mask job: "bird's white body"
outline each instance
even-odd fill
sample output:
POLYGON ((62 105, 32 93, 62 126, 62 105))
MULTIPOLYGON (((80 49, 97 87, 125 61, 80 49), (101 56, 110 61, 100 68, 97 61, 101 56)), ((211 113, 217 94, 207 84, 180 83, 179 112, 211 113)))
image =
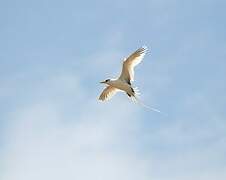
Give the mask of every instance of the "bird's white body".
POLYGON ((138 49, 128 57, 124 59, 123 64, 122 71, 118 79, 108 79, 100 83, 103 83, 109 85, 104 89, 99 98, 99 100, 105 101, 108 100, 115 94, 120 90, 126 92, 128 96, 137 102, 144 107, 145 107, 153 111, 161 113, 159 110, 148 106, 141 102, 137 97, 138 93, 137 89, 134 89, 131 85, 131 83, 134 79, 134 67, 139 64, 142 60, 147 50, 147 48, 146 47, 142 47, 138 49))
POLYGON ((120 79, 115 79, 117 80, 110 80, 107 84, 116 88, 120 90, 125 91, 128 95, 132 96, 136 95, 133 93, 135 93, 132 87, 125 81, 120 79))

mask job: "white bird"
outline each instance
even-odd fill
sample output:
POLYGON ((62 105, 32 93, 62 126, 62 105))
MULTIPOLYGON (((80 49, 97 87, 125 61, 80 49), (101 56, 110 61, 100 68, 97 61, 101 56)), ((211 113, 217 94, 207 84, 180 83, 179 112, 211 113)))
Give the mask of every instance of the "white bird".
POLYGON ((138 101, 137 95, 139 95, 137 88, 133 88, 131 85, 131 82, 134 81, 134 70, 135 66, 139 64, 142 60, 147 51, 147 47, 145 46, 142 47, 138 49, 128 57, 124 59, 123 64, 121 75, 116 79, 108 79, 104 81, 100 82, 108 85, 103 91, 99 97, 99 100, 104 101, 111 99, 118 91, 123 91, 131 98, 135 100, 145 107, 155 111, 160 112, 160 111, 154 108, 151 108, 143 104, 142 102, 138 101))

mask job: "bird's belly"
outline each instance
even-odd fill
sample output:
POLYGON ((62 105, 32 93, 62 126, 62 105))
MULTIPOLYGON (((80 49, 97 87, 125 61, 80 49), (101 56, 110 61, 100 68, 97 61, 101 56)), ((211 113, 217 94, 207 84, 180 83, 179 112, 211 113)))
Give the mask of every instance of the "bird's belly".
POLYGON ((114 86, 114 87, 123 91, 129 92, 130 90, 131 92, 131 88, 129 84, 119 81, 115 82, 112 82, 112 86, 114 86))

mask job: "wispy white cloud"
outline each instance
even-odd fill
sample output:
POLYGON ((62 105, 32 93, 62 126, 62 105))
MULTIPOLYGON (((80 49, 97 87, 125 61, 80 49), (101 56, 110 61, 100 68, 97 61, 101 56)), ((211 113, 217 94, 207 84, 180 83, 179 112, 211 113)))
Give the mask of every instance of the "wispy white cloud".
POLYGON ((71 76, 62 76, 49 79, 43 88, 33 89, 33 94, 37 97, 21 107, 18 107, 9 117, 10 123, 8 124, 7 133, 4 135, 8 142, 5 148, 4 167, 3 179, 11 180, 18 179, 60 179, 64 178, 69 179, 89 179, 93 178, 100 179, 136 179, 140 177, 148 178, 148 167, 145 161, 136 157, 136 148, 133 144, 134 139, 131 135, 139 130, 136 118, 137 113, 136 110, 125 101, 117 99, 108 104, 104 105, 93 99, 82 102, 84 100, 83 95, 89 93, 83 89, 80 84, 76 84, 76 79, 71 76), (68 94, 72 95, 72 93, 81 96, 82 100, 76 99, 79 103, 74 106, 74 113, 73 108, 67 109, 69 100, 66 98, 68 94), (72 113, 73 119, 68 119, 67 113, 72 113), (125 106, 130 106, 129 108, 125 110, 125 106), (76 85, 72 85, 74 81, 76 85))

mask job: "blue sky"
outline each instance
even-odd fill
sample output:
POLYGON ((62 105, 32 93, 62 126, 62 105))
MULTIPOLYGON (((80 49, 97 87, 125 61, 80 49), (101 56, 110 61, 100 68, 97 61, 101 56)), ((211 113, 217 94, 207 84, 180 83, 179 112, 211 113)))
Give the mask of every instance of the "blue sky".
POLYGON ((74 1, 70 0, 60 1, 47 0, 33 1, 23 0, 19 1, 9 0, 0 2, 0 119, 0 176, 2 180, 55 179, 73 179, 86 180, 90 179, 149 180, 185 180, 189 179, 200 180, 217 179, 222 180, 226 178, 226 77, 226 35, 225 31, 226 23, 225 0, 201 0, 181 1, 177 0, 121 1, 74 1), (125 94, 117 94, 110 102, 102 103, 97 100, 99 95, 103 88, 98 82, 107 78, 116 77, 120 71, 122 59, 142 45, 148 46, 149 50, 144 60, 136 69, 136 78, 134 84, 140 88, 142 100, 168 114, 166 117, 154 112, 149 111, 129 101, 125 94))

